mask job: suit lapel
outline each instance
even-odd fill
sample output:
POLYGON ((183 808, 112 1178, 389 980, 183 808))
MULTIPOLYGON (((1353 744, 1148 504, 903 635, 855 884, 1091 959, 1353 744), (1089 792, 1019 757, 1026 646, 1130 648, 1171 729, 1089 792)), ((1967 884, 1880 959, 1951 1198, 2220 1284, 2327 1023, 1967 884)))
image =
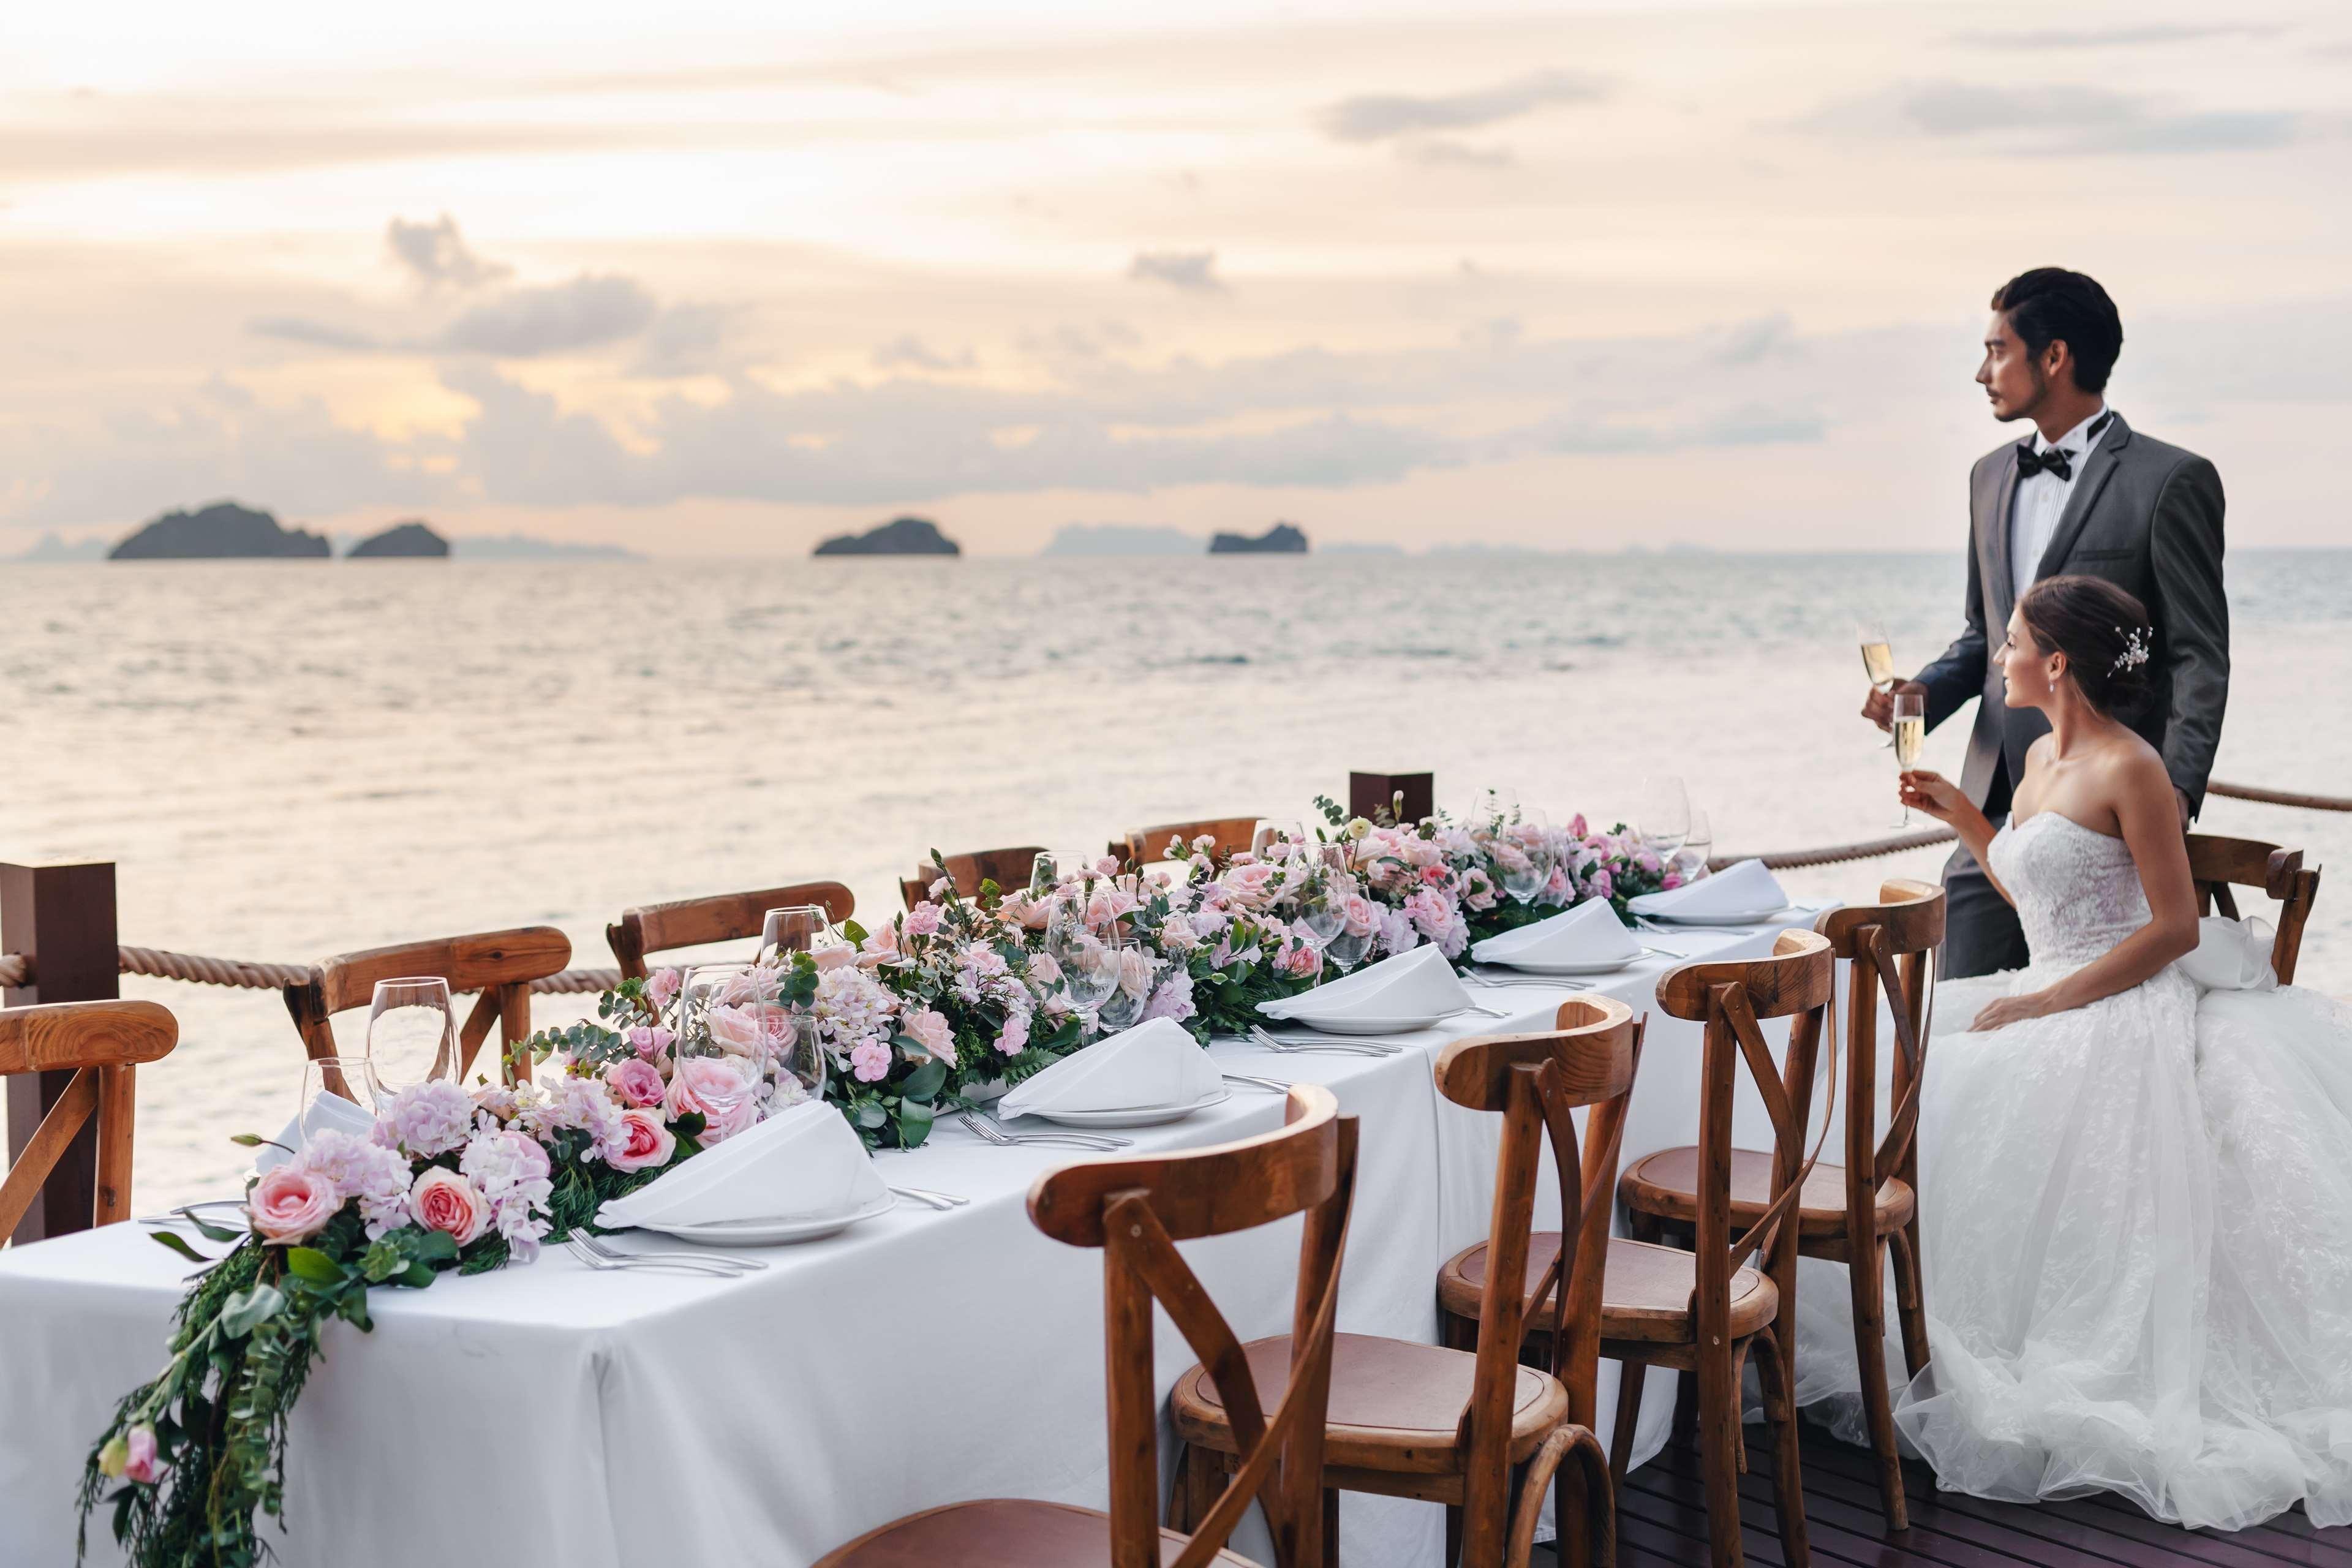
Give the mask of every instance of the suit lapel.
POLYGON ((1983 520, 1993 607, 1997 609, 1987 628, 1989 636, 1997 626, 2004 629, 2014 605, 2015 591, 2011 556, 2012 512, 2018 462, 2013 442, 1993 486, 1993 501, 1983 520))
POLYGON ((2096 447, 2085 458, 2082 475, 2074 486, 2046 551, 2036 568, 2034 581, 2054 574, 2065 561, 2118 462, 2120 453, 2130 439, 2130 431, 2120 416, 2116 416, 2096 447))

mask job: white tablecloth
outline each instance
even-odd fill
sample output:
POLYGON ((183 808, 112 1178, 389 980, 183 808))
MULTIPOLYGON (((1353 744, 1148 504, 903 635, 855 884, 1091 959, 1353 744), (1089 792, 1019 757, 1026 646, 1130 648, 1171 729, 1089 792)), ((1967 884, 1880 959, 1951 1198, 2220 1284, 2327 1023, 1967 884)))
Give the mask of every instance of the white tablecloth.
MULTIPOLYGON (((560 1247, 530 1267, 374 1295, 372 1336, 335 1323, 294 1418, 282 1562, 357 1568, 439 1561, 603 1568, 653 1562, 801 1564, 888 1518, 961 1499, 1013 1495, 1101 1506, 1107 1495, 1099 1255, 1048 1241, 1027 1222, 1025 1191, 1067 1152, 995 1148, 947 1121, 922 1150, 881 1157, 887 1180, 970 1195, 970 1206, 946 1213, 908 1205, 832 1239, 767 1251, 768 1270, 738 1280, 589 1272, 560 1247)), ((156 1373, 187 1267, 131 1223, 0 1253, 0 1564, 70 1563, 81 1458, 118 1397, 156 1373)), ((1233 1039, 1211 1047, 1227 1070, 1328 1084, 1361 1124, 1360 1172, 1339 1316, 1342 1331, 1434 1341, 1434 1270, 1486 1227, 1500 1121, 1442 1102, 1430 1074, 1436 1049, 1465 1034, 1543 1026, 1576 982, 1475 994, 1513 1018, 1468 1017, 1401 1040, 1418 1047, 1391 1058, 1275 1054, 1233 1039)), ((1296 1220, 1184 1248, 1236 1331, 1252 1337, 1287 1330, 1298 1238, 1296 1220)), ((1654 1014, 1623 1151, 1625 1161, 1696 1136, 1698 1028, 1654 1014)), ((1440 1509, 1349 1494, 1342 1508, 1348 1564, 1424 1564, 1441 1554, 1440 1509)), ((1207 1145, 1278 1126, 1279 1097, 1236 1087, 1232 1100, 1172 1126, 1133 1131, 1137 1149, 1207 1145)), ((1591 984, 1643 1009, 1669 961, 1652 959, 1591 984)), ((1646 1460, 1664 1441, 1673 1380, 1653 1377, 1635 1452, 1646 1460)), ((1162 1315, 1156 1368, 1162 1393, 1196 1357, 1162 1315)), ((1751 1145, 1769 1137, 1759 1105, 1744 1090, 1738 1132, 1751 1145)), ((1774 929, 1704 953, 1728 959, 1769 952, 1774 929)), ((92 1520, 93 1563, 117 1561, 102 1511, 92 1520)), ((1614 1399, 1614 1363, 1602 1363, 1600 1410, 1604 1442, 1614 1399)), ((1538 1223, 1557 1223, 1557 1194, 1545 1186, 1538 1223)))

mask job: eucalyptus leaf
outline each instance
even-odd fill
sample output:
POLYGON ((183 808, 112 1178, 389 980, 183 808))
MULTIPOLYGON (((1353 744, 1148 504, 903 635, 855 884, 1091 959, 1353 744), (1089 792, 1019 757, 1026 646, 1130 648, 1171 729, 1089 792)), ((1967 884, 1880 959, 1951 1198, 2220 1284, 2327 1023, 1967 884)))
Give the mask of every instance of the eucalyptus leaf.
MULTIPOLYGON (((944 1063, 934 1059, 926 1062, 911 1073, 898 1087, 903 1100, 929 1101, 934 1099, 946 1081, 949 1070, 944 1063)), ((909 1108, 902 1104, 900 1114, 903 1121, 906 1117, 909 1108)), ((929 1119, 926 1110, 925 1119, 929 1119)))
POLYGON ((257 1283, 247 1289, 235 1293, 224 1302, 220 1319, 221 1332, 230 1340, 247 1337, 261 1323, 285 1305, 286 1297, 274 1286, 257 1283))
POLYGON ((286 1256, 289 1270, 299 1278, 317 1283, 329 1284, 339 1282, 344 1276, 343 1267, 324 1253, 311 1247, 293 1247, 288 1248, 286 1256))
POLYGON ((217 1243, 235 1243, 246 1233, 211 1224, 194 1214, 184 1210, 179 1213, 205 1239, 217 1243))
POLYGON ((152 1239, 190 1261, 201 1264, 207 1264, 215 1260, 198 1252, 184 1238, 175 1233, 166 1229, 158 1229, 149 1232, 152 1239))

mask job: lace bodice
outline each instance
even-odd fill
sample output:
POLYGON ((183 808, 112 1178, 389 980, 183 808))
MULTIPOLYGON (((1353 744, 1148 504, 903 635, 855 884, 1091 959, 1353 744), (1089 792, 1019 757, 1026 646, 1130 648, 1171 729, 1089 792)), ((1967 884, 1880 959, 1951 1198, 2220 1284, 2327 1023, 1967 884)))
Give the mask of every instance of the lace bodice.
POLYGON ((2152 915, 2129 847, 2123 840, 2094 831, 2054 811, 2042 810, 2020 826, 2003 826, 1988 849, 1992 870, 2011 895, 2035 964, 2081 965, 2098 958, 2148 922, 2152 915))

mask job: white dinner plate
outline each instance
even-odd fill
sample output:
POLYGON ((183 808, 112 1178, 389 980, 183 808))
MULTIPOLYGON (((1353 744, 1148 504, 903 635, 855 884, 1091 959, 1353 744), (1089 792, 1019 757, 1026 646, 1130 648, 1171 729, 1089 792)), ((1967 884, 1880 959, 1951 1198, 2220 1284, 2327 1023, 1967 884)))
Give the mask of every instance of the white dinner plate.
POLYGON ((1654 913, 1643 917, 1660 923, 1700 927, 1749 925, 1770 921, 1789 913, 1792 906, 1785 905, 1739 913, 1702 914, 1654 913))
POLYGON ((1221 1084, 1218 1088, 1193 1102, 1107 1110, 1084 1110, 1034 1109, 1024 1114, 1074 1128, 1137 1128, 1166 1124, 1221 1103, 1231 1098, 1231 1090, 1221 1084))
POLYGON ((1643 955, 1637 954, 1615 960, 1551 963, 1531 960, 1496 959, 1478 961, 1483 963, 1536 974, 1558 976, 1586 976, 1616 973, 1638 962, 1643 955))
POLYGON ((1302 1025, 1328 1034, 1353 1036, 1384 1036, 1429 1028, 1464 1009, 1450 1009, 1444 1012, 1398 1016, 1368 1016, 1325 1020, 1298 1017, 1268 1020, 1269 1027, 1283 1025, 1302 1025))
POLYGON ((886 1191, 878 1200, 862 1208, 824 1216, 741 1220, 694 1225, 666 1224, 656 1220, 635 1226, 698 1244, 715 1247, 783 1245, 830 1237, 860 1221, 878 1215, 898 1205, 897 1194, 886 1191))

